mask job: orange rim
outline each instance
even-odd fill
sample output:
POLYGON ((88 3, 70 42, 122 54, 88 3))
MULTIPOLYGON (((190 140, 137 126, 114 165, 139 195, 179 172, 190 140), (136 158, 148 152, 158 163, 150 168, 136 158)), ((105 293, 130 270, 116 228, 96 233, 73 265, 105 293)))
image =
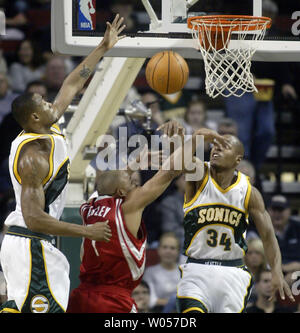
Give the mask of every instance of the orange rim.
POLYGON ((239 31, 241 26, 246 26, 248 31, 260 30, 266 28, 270 28, 272 23, 272 19, 268 17, 259 17, 243 15, 209 15, 207 16, 197 16, 188 18, 187 23, 189 29, 193 29, 196 24, 203 24, 205 23, 209 25, 206 28, 212 31, 217 31, 221 26, 223 31, 239 31))

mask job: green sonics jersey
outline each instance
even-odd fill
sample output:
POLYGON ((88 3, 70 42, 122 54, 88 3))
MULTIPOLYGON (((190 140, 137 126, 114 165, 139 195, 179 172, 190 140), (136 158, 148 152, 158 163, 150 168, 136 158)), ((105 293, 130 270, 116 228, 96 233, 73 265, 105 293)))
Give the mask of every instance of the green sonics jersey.
POLYGON ((184 207, 184 228, 185 232, 184 253, 189 257, 196 259, 210 259, 229 260, 241 258, 243 257, 247 249, 245 238, 248 221, 248 207, 251 191, 251 186, 248 177, 240 172, 236 172, 237 178, 235 183, 223 190, 211 176, 209 163, 205 163, 206 168, 204 179, 194 198, 189 202, 185 202, 184 207))

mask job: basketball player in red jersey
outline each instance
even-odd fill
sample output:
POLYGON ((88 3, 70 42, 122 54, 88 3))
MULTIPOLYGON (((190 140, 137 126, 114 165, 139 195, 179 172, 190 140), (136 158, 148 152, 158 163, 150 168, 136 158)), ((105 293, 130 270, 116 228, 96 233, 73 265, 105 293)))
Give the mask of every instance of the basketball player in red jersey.
MULTIPOLYGON (((98 197, 93 199, 88 203, 83 204, 79 210, 85 225, 91 225, 100 220, 108 221, 113 236, 108 243, 84 239, 82 249, 82 263, 80 269, 80 286, 73 290, 70 297, 68 312, 73 313, 132 313, 137 312, 137 307, 131 296, 133 290, 141 281, 145 269, 146 231, 145 226, 141 220, 144 208, 161 195, 170 184, 172 180, 183 171, 174 170, 174 162, 178 156, 182 156, 179 148, 170 157, 171 170, 160 170, 147 182, 142 187, 137 187, 131 179, 131 171, 108 171, 101 173, 97 180, 98 197)), ((173 133, 176 134, 184 130, 179 125, 173 127, 173 133)), ((214 132, 213 136, 223 144, 226 140, 214 132)), ((186 156, 193 156, 192 151, 185 150, 186 156)), ((191 150, 195 151, 195 145, 190 145, 191 150)))

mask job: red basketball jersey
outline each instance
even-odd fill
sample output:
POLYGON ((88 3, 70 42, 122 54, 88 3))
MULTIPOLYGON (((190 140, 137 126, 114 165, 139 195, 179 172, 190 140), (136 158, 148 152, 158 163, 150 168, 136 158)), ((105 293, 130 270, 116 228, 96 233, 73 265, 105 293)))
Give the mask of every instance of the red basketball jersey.
POLYGON ((133 236, 127 228, 122 211, 122 207, 123 199, 116 198, 109 196, 102 196, 92 200, 90 203, 86 203, 81 206, 80 211, 82 217, 85 225, 90 225, 97 222, 105 222, 107 219, 112 232, 112 236, 109 242, 101 242, 84 239, 83 244, 83 253, 82 262, 80 268, 80 279, 82 283, 91 283, 93 284, 120 287, 128 290, 129 295, 131 295, 132 290, 139 284, 144 272, 146 256, 146 229, 142 221, 137 238, 133 236))

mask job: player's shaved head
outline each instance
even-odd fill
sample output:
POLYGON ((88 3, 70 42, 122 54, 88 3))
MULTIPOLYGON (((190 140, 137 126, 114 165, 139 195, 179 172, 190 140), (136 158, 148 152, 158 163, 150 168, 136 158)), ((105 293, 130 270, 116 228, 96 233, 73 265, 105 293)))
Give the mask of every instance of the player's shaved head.
POLYGON ((132 181, 131 176, 132 175, 125 170, 109 170, 100 173, 97 175, 96 184, 96 188, 98 192, 98 195, 107 195, 117 197, 126 197, 128 193, 132 190, 137 187, 136 183, 132 181))
POLYGON ((26 127, 27 124, 30 116, 32 112, 34 112, 38 109, 38 105, 35 98, 35 94, 31 93, 25 93, 15 98, 12 104, 12 114, 14 118, 19 124, 22 128, 26 127))
POLYGON ((97 177, 96 182, 96 187, 99 195, 114 195, 116 192, 118 188, 120 181, 120 171, 118 170, 107 170, 109 171, 104 171, 100 173, 97 177))
POLYGON ((224 137, 228 138, 231 144, 235 150, 237 154, 238 155, 242 155, 240 156, 244 157, 244 146, 243 144, 236 136, 227 134, 228 135, 224 135, 224 137))

